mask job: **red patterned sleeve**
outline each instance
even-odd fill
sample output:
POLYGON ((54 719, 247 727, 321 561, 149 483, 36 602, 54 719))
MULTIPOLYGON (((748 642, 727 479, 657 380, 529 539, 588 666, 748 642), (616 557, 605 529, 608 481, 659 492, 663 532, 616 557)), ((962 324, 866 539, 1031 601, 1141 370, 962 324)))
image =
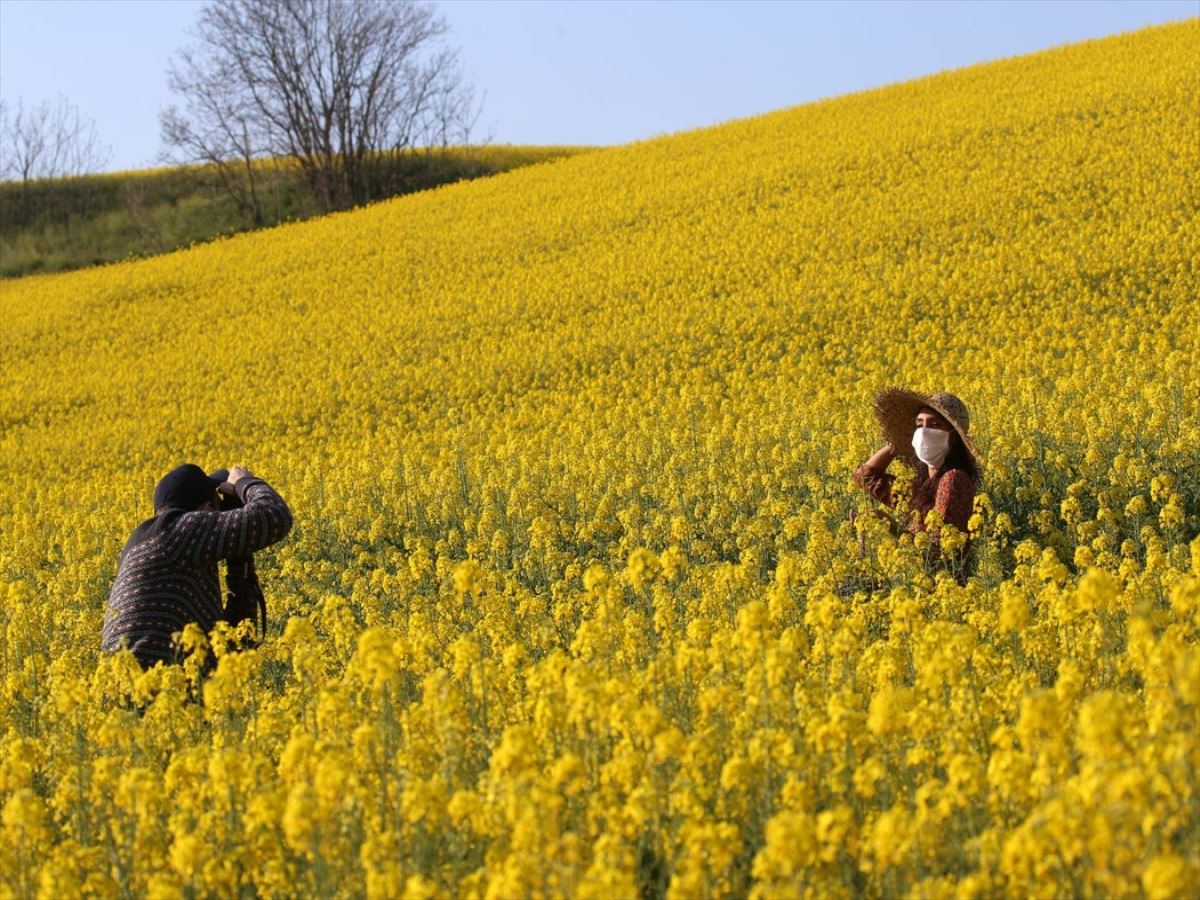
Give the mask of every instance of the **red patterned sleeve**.
POLYGON ((968 473, 959 469, 952 469, 943 475, 938 485, 934 507, 941 513, 943 521, 965 533, 972 513, 975 488, 974 481, 968 473))
POLYGON ((895 476, 889 473, 876 471, 864 465, 855 470, 853 477, 856 483, 870 496, 889 507, 893 505, 891 491, 895 476))

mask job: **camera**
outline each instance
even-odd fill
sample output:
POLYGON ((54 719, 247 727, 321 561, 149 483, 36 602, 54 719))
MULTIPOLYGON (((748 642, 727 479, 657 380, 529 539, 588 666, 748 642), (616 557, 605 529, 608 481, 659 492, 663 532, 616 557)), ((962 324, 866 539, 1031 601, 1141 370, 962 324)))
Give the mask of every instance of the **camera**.
POLYGON ((222 483, 217 486, 216 490, 218 502, 218 509, 222 512, 240 508, 244 505, 240 499, 234 486, 225 481, 229 474, 227 469, 220 469, 211 473, 210 478, 222 478, 222 483))

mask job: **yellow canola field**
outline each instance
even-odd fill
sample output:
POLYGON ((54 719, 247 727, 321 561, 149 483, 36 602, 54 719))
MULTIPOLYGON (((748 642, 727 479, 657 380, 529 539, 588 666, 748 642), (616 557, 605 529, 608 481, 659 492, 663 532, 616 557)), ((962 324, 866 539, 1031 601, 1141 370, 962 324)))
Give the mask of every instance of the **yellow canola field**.
POLYGON ((0 410, 0 897, 487 897, 1186 896, 1200 880, 1200 226, 1200 18, 564 160, 137 263, 2 284, 0 410), (249 466, 279 488, 296 515, 292 535, 258 559, 272 614, 270 638, 256 651, 226 654, 223 634, 211 641, 217 670, 201 681, 196 664, 141 673, 128 654, 101 659, 98 631, 121 544, 149 510, 154 481, 181 461, 249 466), (874 517, 846 518, 867 502, 849 475, 881 442, 869 401, 893 382, 962 396, 987 464, 966 585, 928 569, 926 541, 890 537, 874 517))

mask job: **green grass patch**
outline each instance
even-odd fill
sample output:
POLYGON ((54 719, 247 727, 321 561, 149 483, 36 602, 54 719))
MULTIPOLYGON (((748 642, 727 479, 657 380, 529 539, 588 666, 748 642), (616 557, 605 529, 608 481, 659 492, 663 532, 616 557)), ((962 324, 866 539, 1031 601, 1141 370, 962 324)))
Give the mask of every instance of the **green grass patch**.
MULTIPOLYGON (((285 161, 265 160, 254 164, 260 214, 257 222, 225 189, 215 168, 207 166, 168 168, 59 179, 0 183, 0 277, 13 278, 37 273, 67 271, 131 258, 151 256, 248 230, 311 218, 325 212, 314 199, 298 167, 285 161)), ((587 148, 495 146, 415 153, 388 162, 387 191, 379 200, 462 180, 483 177, 580 152, 587 148)))

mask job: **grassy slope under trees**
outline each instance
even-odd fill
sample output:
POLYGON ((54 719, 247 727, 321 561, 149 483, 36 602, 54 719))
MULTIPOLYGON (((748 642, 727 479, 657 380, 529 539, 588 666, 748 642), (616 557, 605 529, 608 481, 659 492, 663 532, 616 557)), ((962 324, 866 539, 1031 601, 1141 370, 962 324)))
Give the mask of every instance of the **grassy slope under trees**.
MULTIPOLYGON (((185 167, 96 175, 74 178, 0 183, 0 277, 11 278, 35 273, 71 270, 127 258, 150 256, 253 228, 308 218, 322 213, 297 169, 271 161, 257 167, 261 220, 257 225, 222 186, 215 170, 205 167, 185 167)), ((398 193, 409 193, 465 179, 480 177, 579 152, 581 148, 496 146, 465 152, 459 150, 411 155, 411 167, 400 175, 398 193)))

